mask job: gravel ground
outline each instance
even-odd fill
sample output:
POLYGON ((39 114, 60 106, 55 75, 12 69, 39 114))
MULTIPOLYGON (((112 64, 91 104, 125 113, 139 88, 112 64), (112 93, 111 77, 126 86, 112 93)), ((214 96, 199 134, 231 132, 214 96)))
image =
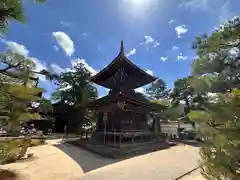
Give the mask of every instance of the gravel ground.
MULTIPOLYGON (((30 148, 30 152, 34 153, 34 157, 27 160, 21 161, 3 166, 3 168, 8 168, 12 170, 15 170, 23 175, 25 180, 86 180, 147 180, 145 179, 153 180, 173 180, 179 176, 191 170, 197 166, 198 148, 186 145, 180 145, 167 149, 151 153, 126 160, 118 162, 117 160, 107 159, 96 155, 71 145, 65 144, 59 144, 59 140, 50 140, 47 145, 30 148)), ((204 180, 194 178, 200 175, 197 173, 190 173, 192 174, 185 177, 189 179, 181 178, 184 180, 190 180, 192 176, 194 180, 204 180)))
POLYGON ((206 180, 202 175, 201 177, 200 170, 199 169, 193 172, 188 175, 187 175, 180 179, 181 180, 206 180))
MULTIPOLYGON (((122 161, 113 165, 103 167, 92 171, 88 173, 83 177, 79 180, 147 180, 145 179, 154 180, 173 180, 185 173, 195 168, 198 164, 197 160, 198 156, 198 148, 189 146, 180 145, 168 149, 151 153, 130 159, 122 161)), ((76 178, 71 180, 77 180, 76 178)))
POLYGON ((43 146, 34 147, 30 148, 30 152, 35 154, 34 155, 34 156, 28 159, 5 165, 4 164, 4 168, 9 168, 18 172, 24 176, 24 180, 52 180, 50 179, 59 180, 63 180, 76 177, 79 177, 85 174, 82 170, 75 161, 74 161, 60 150, 57 148, 51 145, 41 145, 43 146))
POLYGON ((34 156, 32 158, 22 161, 20 161, 2 166, 3 168, 7 168, 18 172, 24 176, 24 180, 68 180, 74 178, 79 178, 83 176, 87 172, 105 165, 112 163, 113 161, 104 159, 94 155, 88 152, 67 144, 59 144, 60 140, 49 140, 47 145, 44 145, 30 148, 30 153, 34 153, 34 156))

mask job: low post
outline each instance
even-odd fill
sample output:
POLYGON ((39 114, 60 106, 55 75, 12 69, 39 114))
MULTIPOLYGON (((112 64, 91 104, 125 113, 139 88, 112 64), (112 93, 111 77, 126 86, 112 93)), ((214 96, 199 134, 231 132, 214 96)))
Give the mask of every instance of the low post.
POLYGON ((121 143, 122 135, 121 133, 119 136, 119 147, 121 147, 121 143))
POLYGON ((116 147, 116 129, 114 129, 114 147, 116 147))

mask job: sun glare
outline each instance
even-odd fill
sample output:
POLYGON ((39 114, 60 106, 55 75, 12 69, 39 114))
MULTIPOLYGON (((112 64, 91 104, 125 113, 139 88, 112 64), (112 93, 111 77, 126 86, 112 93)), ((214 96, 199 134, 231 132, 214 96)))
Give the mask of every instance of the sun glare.
POLYGON ((125 12, 130 14, 131 16, 140 18, 147 15, 147 14, 151 9, 154 5, 156 1, 157 0, 122 0, 121 3, 121 8, 123 8, 125 12))
MULTIPOLYGON (((135 7, 140 7, 144 5, 144 0, 131 0, 132 5, 135 7)), ((145 0, 145 4, 147 1, 145 0)))

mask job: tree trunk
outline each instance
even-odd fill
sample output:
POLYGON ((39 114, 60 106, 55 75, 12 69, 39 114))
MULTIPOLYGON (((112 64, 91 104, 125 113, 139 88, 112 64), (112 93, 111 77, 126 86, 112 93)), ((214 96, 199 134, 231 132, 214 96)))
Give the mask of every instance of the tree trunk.
POLYGON ((187 115, 190 111, 190 106, 189 102, 187 98, 184 99, 187 107, 185 111, 185 115, 187 115))
POLYGON ((180 135, 180 120, 177 120, 177 131, 178 135, 177 133, 179 139, 180 135))
POLYGON ((28 148, 30 145, 31 141, 31 137, 27 135, 23 138, 23 141, 22 145, 18 158, 20 159, 25 156, 26 153, 28 148))
MULTIPOLYGON (((187 116, 191 109, 190 103, 189 102, 187 98, 185 98, 185 102, 187 107, 185 111, 184 109, 185 116, 187 116)), ((191 123, 193 128, 195 129, 195 122, 189 122, 191 123)))

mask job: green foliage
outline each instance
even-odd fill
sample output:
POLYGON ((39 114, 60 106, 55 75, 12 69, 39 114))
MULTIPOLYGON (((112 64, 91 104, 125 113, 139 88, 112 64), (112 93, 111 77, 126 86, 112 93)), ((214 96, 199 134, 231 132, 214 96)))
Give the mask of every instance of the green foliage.
POLYGON ((82 105, 97 98, 97 89, 87 80, 89 79, 91 75, 89 71, 83 66, 84 65, 80 63, 75 66, 75 71, 71 72, 67 72, 62 74, 59 80, 59 88, 54 92, 52 96, 54 100, 57 100, 66 101, 71 104, 73 104, 76 106, 82 105))
POLYGON ((177 121, 179 118, 184 117, 184 108, 182 104, 180 104, 178 105, 170 106, 166 109, 165 109, 164 113, 163 113, 166 118, 172 121, 177 121))
POLYGON ((19 145, 20 145, 19 141, 13 140, 9 141, 1 141, 0 144, 0 164, 8 163, 13 162, 17 160, 20 152, 20 148, 19 145))
POLYGON ((167 99, 164 99, 160 100, 152 100, 151 102, 162 105, 166 107, 170 106, 171 102, 167 99))
POLYGON ((30 120, 31 119, 40 119, 39 114, 35 113, 32 113, 32 102, 40 101, 40 108, 44 111, 47 109, 52 111, 50 103, 40 99, 40 94, 45 90, 41 88, 36 88, 36 84, 38 79, 34 77, 38 74, 44 75, 50 79, 57 79, 56 75, 50 73, 46 70, 39 72, 35 71, 36 65, 32 60, 18 54, 11 52, 5 52, 0 54, 0 63, 4 65, 2 67, 0 70, 0 91, 0 118, 3 124, 8 125, 8 129, 12 131, 18 131, 20 126, 21 122, 30 120))
MULTIPOLYGON (((23 6, 22 4, 22 0, 1 0, 0 5, 1 9, 0 10, 0 34, 2 33, 6 33, 8 24, 9 19, 10 20, 14 20, 19 22, 24 23, 26 19, 23 6)), ((33 2, 43 3, 46 1, 44 0, 34 0, 33 2)))
POLYGON ((45 69, 41 70, 40 72, 36 71, 35 72, 36 66, 36 65, 33 60, 16 53, 12 52, 4 52, 0 54, 0 62, 3 66, 4 67, 0 69, 0 82, 2 82, 7 83, 5 82, 11 83, 15 82, 16 83, 22 83, 26 85, 34 86, 34 81, 36 85, 37 78, 35 77, 38 75, 43 75, 49 80, 54 81, 52 80, 56 80, 59 78, 57 74, 52 73, 45 69))
POLYGON ((40 118, 38 114, 34 113, 30 113, 29 104, 30 102, 39 100, 38 93, 44 91, 40 88, 28 88, 28 87, 16 84, 2 84, 1 86, 1 90, 2 90, 0 95, 3 102, 1 103, 0 112, 2 116, 4 117, 0 116, 0 119, 5 122, 8 126, 9 131, 18 131, 20 127, 21 122, 27 121, 31 119, 38 119, 40 118))
POLYGON ((177 79, 174 83, 174 87, 172 92, 171 94, 171 98, 173 99, 172 103, 173 105, 177 105, 180 104, 181 101, 184 101, 187 106, 189 112, 190 106, 190 101, 193 95, 194 91, 192 87, 188 84, 189 77, 187 77, 182 79, 177 79))
POLYGON ((0 70, 0 82, 8 83, 9 82, 21 83, 26 84, 31 83, 32 80, 36 80, 36 78, 31 78, 29 77, 33 77, 33 68, 34 70, 36 66, 34 62, 28 59, 27 59, 23 56, 16 53, 10 52, 5 52, 0 54, 0 63, 2 64, 2 68, 0 70))
POLYGON ((49 100, 43 98, 38 102, 40 103, 38 107, 38 112, 45 113, 53 113, 53 109, 52 102, 49 100))
POLYGON ((240 43, 240 22, 238 18, 235 18, 224 25, 210 36, 198 37, 193 47, 196 48, 199 58, 192 64, 192 77, 189 82, 195 91, 202 93, 215 93, 214 101, 204 101, 202 110, 192 111, 189 114, 189 119, 199 124, 198 133, 204 141, 200 150, 202 169, 202 173, 204 177, 210 180, 226 179, 231 180, 235 180, 240 179, 240 158, 239 154, 240 144, 240 95, 239 91, 240 83, 239 65, 240 53, 239 49, 240 43))
POLYGON ((174 87, 170 97, 172 98, 172 105, 175 106, 181 104, 181 100, 186 106, 184 110, 185 114, 186 116, 190 111, 192 109, 198 109, 202 107, 206 99, 206 93, 204 92, 199 92, 192 86, 191 82, 195 82, 193 78, 189 76, 182 79, 177 79, 174 83, 174 87))
POLYGON ((240 96, 234 93, 229 94, 220 94, 219 99, 217 103, 210 103, 206 105, 208 111, 193 111, 189 114, 189 118, 194 121, 200 125, 198 132, 204 141, 200 151, 201 159, 201 163, 203 164, 202 173, 207 179, 223 179, 220 177, 224 177, 227 179, 234 180, 240 178, 240 158, 239 154, 240 144, 240 133, 239 135, 240 127, 240 96))
POLYGON ((207 76, 204 78, 210 79, 211 83, 208 83, 209 88, 208 91, 210 90, 216 92, 223 92, 230 89, 238 87, 239 89, 240 73, 239 75, 240 49, 240 18, 234 18, 227 23, 222 26, 218 31, 216 31, 209 37, 205 35, 197 38, 193 45, 197 49, 198 59, 196 59, 192 65, 192 72, 193 76, 207 76))
POLYGON ((20 159, 26 154, 27 150, 27 149, 30 145, 31 138, 29 137, 27 137, 22 138, 16 138, 12 139, 12 138, 5 139, 1 139, 0 142, 0 164, 10 163, 20 159))
POLYGON ((25 21, 24 12, 22 4, 22 2, 18 0, 2 0, 1 5, 0 3, 1 7, 0 26, 0 31, 1 29, 4 33, 8 24, 8 20, 11 19, 13 19, 23 23, 25 21))
POLYGON ((152 83, 150 87, 146 89, 146 92, 150 98, 151 99, 159 100, 159 99, 163 98, 167 98, 169 95, 170 91, 171 90, 167 89, 166 84, 162 79, 158 79, 158 80, 152 83))

